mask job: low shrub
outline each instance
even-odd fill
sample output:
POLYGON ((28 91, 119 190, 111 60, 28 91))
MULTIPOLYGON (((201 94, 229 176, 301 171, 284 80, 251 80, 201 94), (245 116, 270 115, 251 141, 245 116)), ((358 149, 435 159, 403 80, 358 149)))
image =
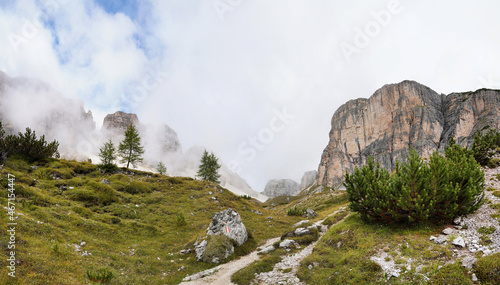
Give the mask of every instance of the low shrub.
POLYGON ((226 252, 231 251, 232 247, 234 250, 234 245, 231 239, 230 239, 225 235, 209 235, 207 239, 207 246, 203 255, 202 261, 207 263, 212 262, 214 258, 218 258, 220 262, 224 261, 227 257, 226 256, 226 252))
POLYGON ((121 191, 131 194, 137 194, 148 193, 152 192, 151 186, 147 183, 140 181, 132 181, 127 185, 125 185, 121 191))
POLYGON ((179 213, 178 212, 176 225, 179 226, 185 226, 187 224, 185 219, 185 215, 184 217, 183 213, 179 213))
POLYGON ((474 264, 474 268, 476 275, 481 282, 481 284, 500 284, 500 253, 496 253, 486 257, 481 258, 474 264))
POLYGON ((497 167, 500 166, 500 159, 496 158, 494 158, 490 159, 487 163, 487 166, 492 169, 497 167))
POLYGON ((453 138, 445 150, 445 157, 441 156, 437 151, 433 153, 427 165, 419 156, 416 151, 412 149, 405 163, 396 163, 396 168, 393 175, 381 167, 379 163, 375 164, 371 156, 368 160, 368 164, 360 168, 356 168, 352 175, 346 172, 344 184, 349 195, 350 206, 351 210, 359 212, 364 220, 396 223, 409 222, 420 222, 431 220, 438 222, 448 222, 455 217, 470 214, 477 210, 484 202, 484 174, 479 165, 474 159, 468 150, 456 145, 453 138))
POLYGON ((497 229, 493 226, 489 227, 480 227, 477 231, 479 232, 477 233, 484 234, 493 234, 496 230, 497 229))
POLYGON ((66 191, 65 192, 71 200, 76 201, 83 202, 87 206, 108 205, 119 200, 114 191, 110 186, 98 182, 90 181, 86 186, 86 188, 77 188, 66 191))
POLYGON ((492 195, 497 196, 495 197, 500 197, 500 190, 498 190, 493 192, 492 191, 492 195))
POLYGON ((463 285, 470 284, 474 284, 471 279, 467 274, 467 270, 457 264, 449 264, 444 266, 436 273, 429 280, 428 284, 438 285, 459 284, 463 285))
POLYGON ((90 281, 95 282, 99 282, 103 284, 106 284, 110 282, 113 277, 113 274, 110 270, 105 268, 100 268, 102 269, 94 270, 87 270, 87 276, 90 281))
POLYGON ((287 211, 287 215, 290 216, 301 216, 305 214, 306 210, 307 209, 301 208, 297 208, 297 206, 293 206, 295 207, 291 208, 287 211))

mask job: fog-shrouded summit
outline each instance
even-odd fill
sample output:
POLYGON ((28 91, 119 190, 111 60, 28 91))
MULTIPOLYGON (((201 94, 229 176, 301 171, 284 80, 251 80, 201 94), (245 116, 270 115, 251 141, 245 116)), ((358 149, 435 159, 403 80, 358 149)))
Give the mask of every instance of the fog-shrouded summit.
MULTIPOLYGON (((83 101, 67 98, 62 94, 51 88, 48 84, 27 78, 12 78, 0 71, 0 117, 7 134, 23 132, 26 127, 34 129, 38 135, 45 135, 47 140, 58 140, 60 144, 59 150, 62 158, 82 160, 92 159, 94 163, 98 163, 99 159, 97 155, 104 142, 110 139, 117 145, 123 139, 125 130, 130 124, 134 124, 138 129, 142 143, 145 147, 144 162, 138 168, 153 171, 161 160, 166 165, 168 175, 195 177, 204 147, 194 147, 183 154, 181 145, 176 132, 164 123, 142 124, 136 114, 118 111, 105 117, 101 129, 97 130, 91 111, 85 111, 83 101)), ((221 173, 221 185, 237 195, 248 195, 264 202, 268 197, 252 190, 245 180, 222 163, 221 173)))
POLYGON ((263 192, 262 193, 271 198, 279 196, 286 196, 284 195, 292 196, 298 194, 300 191, 300 186, 296 181, 289 179, 275 179, 268 181, 263 192))
POLYGON ((450 138, 454 138, 463 145, 470 144, 476 131, 488 126, 495 128, 500 128, 500 90, 481 89, 473 92, 453 93, 448 95, 438 94, 430 88, 413 81, 404 81, 400 83, 385 85, 374 93, 369 99, 357 99, 348 101, 335 112, 331 121, 330 140, 322 155, 318 171, 318 183, 330 187, 338 186, 342 181, 346 170, 351 171, 356 167, 365 164, 370 155, 386 169, 394 169, 396 160, 403 161, 411 148, 415 149, 422 157, 428 157, 435 150, 443 151, 450 138))

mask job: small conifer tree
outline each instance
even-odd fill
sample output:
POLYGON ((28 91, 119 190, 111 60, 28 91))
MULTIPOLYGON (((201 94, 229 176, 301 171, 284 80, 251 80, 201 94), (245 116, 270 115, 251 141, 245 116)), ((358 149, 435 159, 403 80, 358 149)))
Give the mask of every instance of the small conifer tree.
POLYGON ((100 151, 99 156, 101 160, 101 164, 105 167, 111 167, 115 166, 114 162, 116 159, 116 150, 112 141, 109 138, 109 141, 104 143, 103 147, 100 148, 100 151))
POLYGON ((127 163, 126 169, 128 169, 131 163, 135 168, 136 162, 142 162, 143 160, 142 154, 144 153, 144 149, 141 145, 141 139, 137 130, 133 124, 130 124, 125 133, 125 137, 123 141, 119 145, 118 151, 121 158, 120 163, 127 163))
POLYGON ((218 174, 218 171, 221 166, 218 164, 218 160, 213 153, 207 154, 209 153, 205 150, 203 155, 201 161, 197 175, 203 180, 206 181, 210 181, 216 183, 220 183, 219 178, 220 178, 220 174, 218 174))
POLYGON ((162 175, 166 173, 167 169, 163 163, 163 162, 160 161, 157 166, 157 170, 161 175, 162 173, 162 175))

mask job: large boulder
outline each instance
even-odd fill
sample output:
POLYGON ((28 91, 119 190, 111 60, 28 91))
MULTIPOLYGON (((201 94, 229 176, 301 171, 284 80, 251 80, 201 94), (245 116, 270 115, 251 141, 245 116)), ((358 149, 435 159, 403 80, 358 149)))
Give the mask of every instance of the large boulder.
POLYGON ((238 213, 231 209, 229 209, 213 215, 212 221, 209 226, 206 233, 208 237, 195 243, 195 250, 197 259, 206 262, 218 263, 222 260, 227 258, 234 253, 233 240, 237 245, 241 245, 248 240, 248 233, 238 213))
POLYGON ((248 233, 244 224, 242 223, 240 215, 235 210, 229 209, 213 215, 212 221, 209 226, 207 230, 207 235, 217 235, 224 234, 229 238, 233 240, 239 245, 241 245, 248 240, 248 233))

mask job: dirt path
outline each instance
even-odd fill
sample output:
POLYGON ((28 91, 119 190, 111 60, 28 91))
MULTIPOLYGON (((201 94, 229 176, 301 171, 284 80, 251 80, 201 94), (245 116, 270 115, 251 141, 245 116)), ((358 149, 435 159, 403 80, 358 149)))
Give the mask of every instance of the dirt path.
MULTIPOLYGON (((233 284, 230 279, 233 274, 239 270, 247 266, 253 262, 260 259, 257 249, 251 253, 238 259, 211 269, 189 276, 193 279, 197 277, 200 278, 193 281, 183 282, 180 284, 185 284, 198 285, 207 284, 224 285, 233 284)), ((269 246, 280 240, 280 237, 276 237, 268 240, 261 248, 264 248, 269 246)))
MULTIPOLYGON (((203 285, 207 284, 224 285, 234 284, 231 281, 231 276, 239 270, 247 266, 253 262, 260 259, 257 249, 251 253, 238 259, 211 269, 200 272, 187 277, 193 281, 182 282, 181 284, 192 285, 203 285)), ((272 272, 261 273, 257 278, 260 284, 276 284, 279 282, 283 282, 280 284, 302 284, 295 275, 297 271, 301 261, 306 257, 311 254, 317 242, 317 240, 303 249, 291 255, 286 255, 281 262, 277 263, 272 272), (288 268, 292 268, 292 271, 284 274, 282 270, 288 268)), ((264 248, 269 246, 280 240, 280 237, 269 239, 264 245, 259 247, 264 248)), ((339 211, 335 211, 323 219, 314 223, 313 225, 322 226, 322 221, 339 211)), ((326 231, 326 228, 320 232, 319 240, 326 231)))

